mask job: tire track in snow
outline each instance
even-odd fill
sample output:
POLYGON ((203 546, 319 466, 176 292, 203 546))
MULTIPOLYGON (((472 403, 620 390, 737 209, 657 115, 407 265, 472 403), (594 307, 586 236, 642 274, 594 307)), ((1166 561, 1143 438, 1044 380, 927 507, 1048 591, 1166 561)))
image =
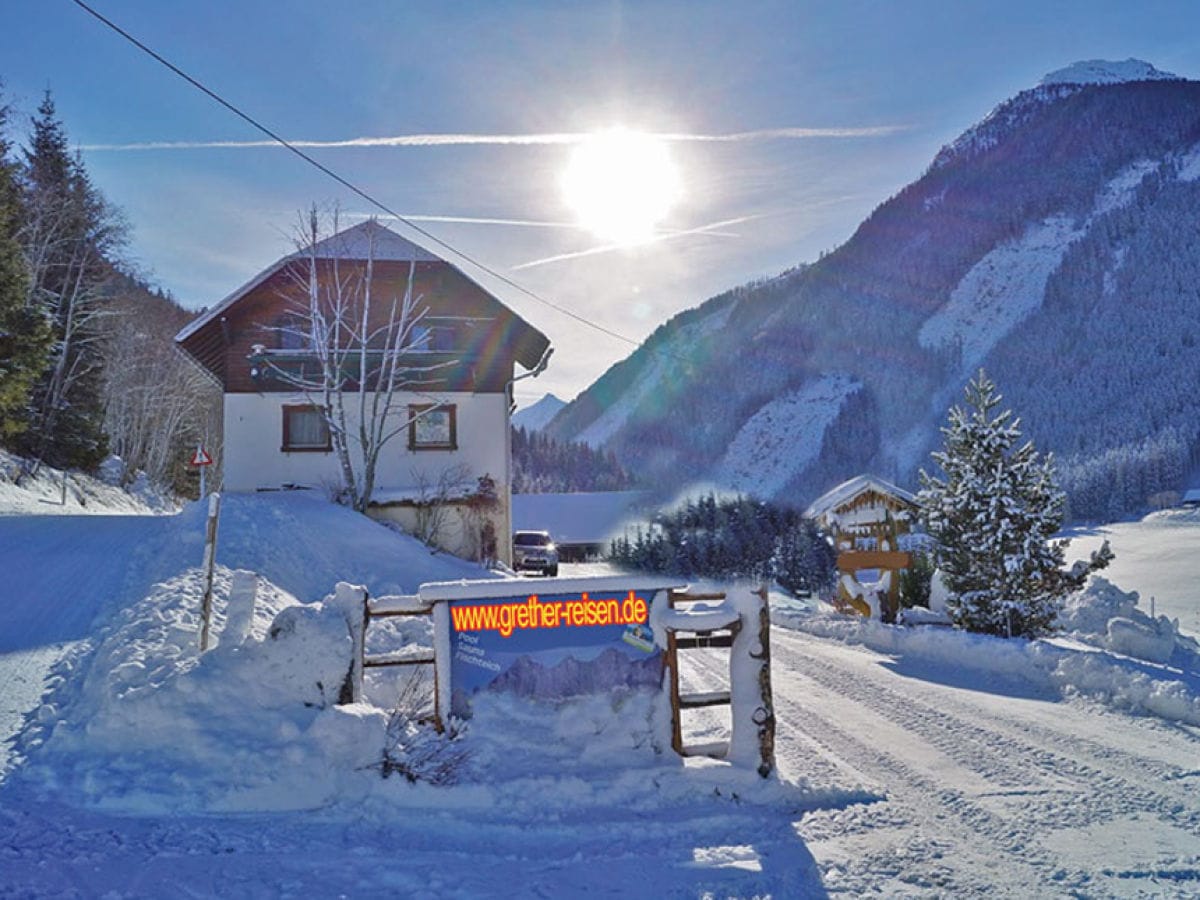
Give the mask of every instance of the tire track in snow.
MULTIPOLYGON (((802 734, 825 754, 846 764, 885 789, 889 808, 899 817, 888 822, 900 830, 909 825, 917 834, 905 843, 900 853, 892 846, 861 853, 848 862, 839 863, 852 878, 858 875, 877 886, 882 872, 917 887, 947 891, 951 894, 981 893, 995 889, 996 879, 987 873, 1002 859, 1008 885, 1030 896, 1064 892, 1072 886, 1064 865, 1040 845, 1040 836, 1025 823, 1001 818, 960 791, 950 788, 925 775, 896 754, 871 745, 835 723, 832 718, 775 689, 776 714, 792 735, 802 734), (978 858, 978 865, 964 865, 961 858, 966 854, 978 858), (951 853, 958 858, 951 869, 941 860, 951 853), (977 839, 964 842, 962 825, 977 839)), ((815 692, 800 691, 802 697, 826 693, 818 681, 788 671, 787 680, 808 682, 819 689, 815 692)), ((711 660, 697 661, 709 676, 720 677, 719 665, 711 660)), ((837 708, 826 696, 821 708, 837 708)), ((873 714, 882 715, 882 710, 870 709, 873 714)))
POLYGON ((857 668, 841 665, 826 654, 819 663, 791 643, 819 651, 822 645, 818 639, 788 631, 776 644, 776 659, 785 659, 790 672, 800 672, 831 692, 855 702, 921 738, 959 764, 990 779, 997 777, 1006 788, 1028 785, 1031 772, 1078 782, 1080 791, 1058 797, 1047 795, 1047 801, 1025 811, 1035 822, 1046 827, 1081 827, 1137 811, 1149 813, 1176 827, 1200 835, 1200 809, 1193 794, 1185 789, 1177 791, 1159 782, 1135 783, 1125 773, 1138 772, 1145 762, 1127 753, 1119 775, 1112 772, 1112 760, 1080 760, 1068 734, 1049 739, 1050 729, 1040 728, 1039 743, 1030 742, 1028 734, 995 728, 991 716, 960 702, 940 697, 936 708, 906 692, 901 692, 882 683, 888 676, 864 666, 857 668), (1064 753, 1046 746, 1047 742, 1063 748, 1064 753))

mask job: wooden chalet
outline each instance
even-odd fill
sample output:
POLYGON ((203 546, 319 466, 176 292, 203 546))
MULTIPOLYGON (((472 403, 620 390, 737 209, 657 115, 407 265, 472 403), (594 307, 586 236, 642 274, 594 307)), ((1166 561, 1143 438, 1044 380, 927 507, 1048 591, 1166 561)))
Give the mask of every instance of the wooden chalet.
POLYGON ((916 517, 917 505, 912 494, 882 479, 868 475, 860 475, 837 486, 811 504, 805 513, 833 537, 838 553, 837 565, 839 573, 838 605, 869 617, 872 612, 872 599, 876 600, 880 616, 887 621, 893 620, 899 607, 899 575, 912 564, 911 553, 901 549, 916 517), (868 592, 878 592, 878 597, 867 597, 868 592))

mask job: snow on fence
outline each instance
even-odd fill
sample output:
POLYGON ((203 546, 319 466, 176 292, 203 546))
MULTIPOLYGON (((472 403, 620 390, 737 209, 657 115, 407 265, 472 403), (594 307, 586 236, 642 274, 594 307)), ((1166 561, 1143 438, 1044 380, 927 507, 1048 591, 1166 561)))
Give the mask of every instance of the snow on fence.
POLYGON ((658 607, 656 621, 665 637, 667 673, 672 713, 672 746, 680 755, 721 757, 739 765, 753 765, 764 778, 774 770, 775 720, 770 676, 769 617, 766 588, 756 592, 737 591, 731 599, 725 592, 704 594, 672 591, 667 594, 666 608, 658 607), (680 693, 679 651, 729 647, 730 690, 680 693), (728 742, 684 745, 682 733, 682 711, 721 705, 731 706, 731 735, 728 742))
POLYGON ((370 600, 365 589, 357 589, 360 614, 352 617, 353 658, 347 703, 362 700, 364 672, 372 667, 434 665, 435 725, 440 731, 451 717, 470 717, 472 697, 490 690, 502 690, 536 700, 559 700, 573 696, 586 684, 588 691, 650 689, 669 699, 671 747, 683 756, 708 755, 755 768, 765 778, 774 770, 774 716, 770 679, 769 616, 765 590, 690 595, 678 585, 643 578, 604 577, 579 579, 542 579, 535 583, 524 580, 465 581, 422 585, 418 594, 370 600), (433 616, 434 651, 366 654, 366 633, 372 620, 400 616, 433 616), (730 687, 722 691, 680 693, 679 652, 702 647, 730 648, 730 687), (710 745, 683 745, 681 718, 684 710, 729 704, 732 724, 730 740, 710 745), (564 654, 573 665, 560 668, 564 654))

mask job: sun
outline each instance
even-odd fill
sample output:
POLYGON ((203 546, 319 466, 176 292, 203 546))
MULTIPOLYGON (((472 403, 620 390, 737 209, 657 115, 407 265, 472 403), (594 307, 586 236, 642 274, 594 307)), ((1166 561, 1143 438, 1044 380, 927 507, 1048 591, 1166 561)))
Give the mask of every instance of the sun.
POLYGON ((618 129, 613 129, 588 136, 575 147, 562 178, 562 186, 567 203, 575 212, 581 224, 602 239, 620 245, 634 245, 651 239, 678 199, 680 192, 679 176, 663 141, 650 135, 618 129))

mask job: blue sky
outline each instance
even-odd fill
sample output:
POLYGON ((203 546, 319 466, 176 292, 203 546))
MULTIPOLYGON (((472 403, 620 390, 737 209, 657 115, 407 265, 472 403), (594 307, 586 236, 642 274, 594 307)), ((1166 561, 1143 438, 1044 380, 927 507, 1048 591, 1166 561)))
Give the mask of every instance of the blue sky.
MULTIPOLYGON (((297 0, 217 0, 188 4, 150 0, 94 0, 94 6, 185 70, 289 139, 324 141, 423 134, 527 135, 585 133, 611 127, 708 136, 785 129, 834 130, 851 134, 668 144, 681 183, 680 198, 661 227, 681 232, 735 219, 737 224, 617 251, 574 256, 604 243, 574 223, 559 186, 572 146, 559 143, 312 149, 312 155, 405 215, 550 223, 556 226, 423 222, 438 236, 544 297, 637 341, 675 313, 749 279, 776 274, 843 242, 871 209, 921 174, 938 149, 1004 99, 1076 59, 1137 57, 1185 77, 1200 78, 1200 2, 866 2, 425 3, 366 0, 343 4, 297 0)), ((313 202, 338 202, 346 214, 370 212, 364 203, 281 149, 251 148, 84 150, 88 171, 132 226, 128 256, 151 278, 192 308, 212 304, 287 251, 297 212, 313 202)), ((12 11, 0 38, 0 76, 22 124, 49 86, 73 141, 85 147, 152 142, 254 141, 260 135, 65 0, 27 0, 12 11)), ((550 389, 568 400, 633 348, 462 266, 550 336, 557 350, 547 374, 519 384, 524 402, 550 389)))

